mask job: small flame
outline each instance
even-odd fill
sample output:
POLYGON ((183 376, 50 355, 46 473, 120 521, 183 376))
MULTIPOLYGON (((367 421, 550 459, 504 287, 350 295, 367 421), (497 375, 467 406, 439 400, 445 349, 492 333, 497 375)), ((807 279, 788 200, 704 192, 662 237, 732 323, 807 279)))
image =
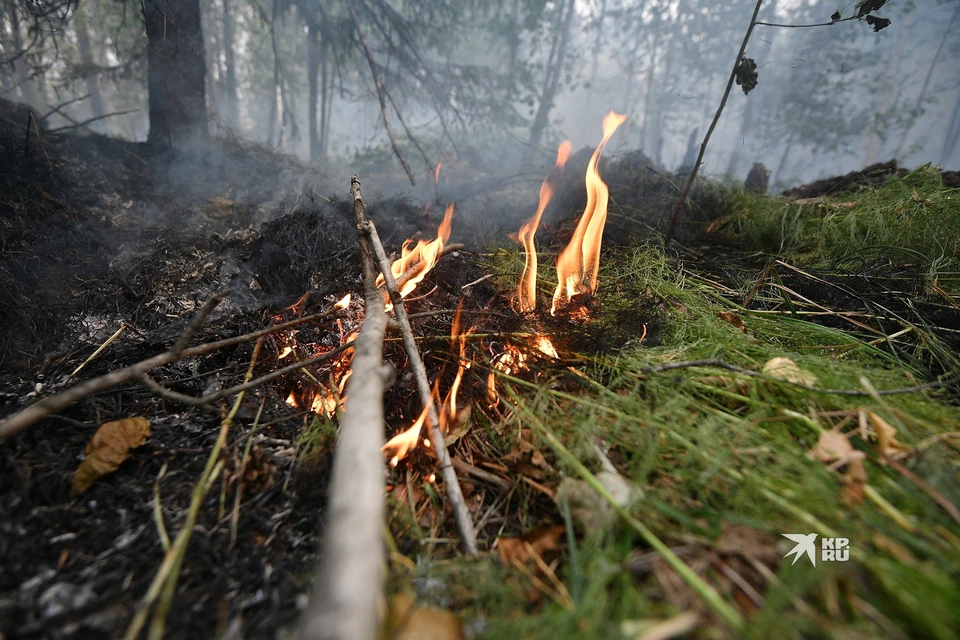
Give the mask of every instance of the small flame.
MULTIPOLYGON (((401 257, 391 265, 391 271, 399 286, 401 297, 407 297, 424 278, 437 262, 445 244, 449 239, 452 226, 452 217, 454 210, 454 203, 447 206, 444 218, 438 228, 436 239, 428 243, 422 240, 418 240, 416 246, 413 246, 413 239, 405 241, 401 249, 401 257), (402 278, 405 274, 410 275, 406 279, 402 278)), ((384 277, 381 273, 376 280, 376 287, 382 287, 384 283, 384 277)), ((392 309, 392 304, 387 303, 387 310, 392 309)))
POLYGON ((459 361, 457 374, 448 395, 448 400, 449 414, 451 418, 455 418, 457 414, 457 395, 465 370, 471 365, 465 360, 466 344, 466 337, 470 330, 466 333, 460 334, 459 329, 463 306, 463 298, 461 298, 451 328, 451 341, 455 343, 459 343, 459 361))
POLYGON ((278 359, 283 359, 290 355, 293 351, 293 348, 290 346, 285 346, 282 352, 279 354, 278 359))
POLYGON ((396 467, 400 460, 404 459, 408 454, 412 450, 417 446, 422 428, 426 420, 428 413, 428 408, 426 405, 420 415, 411 427, 390 439, 386 444, 381 447, 381 451, 386 455, 391 456, 390 465, 396 467))
POLYGON ((523 245, 525 253, 525 265, 518 289, 518 306, 520 311, 524 313, 535 311, 536 305, 537 255, 534 238, 544 211, 553 196, 554 190, 551 180, 563 171, 571 150, 571 141, 564 141, 559 147, 555 165, 544 180, 539 193, 539 204, 534 216, 527 221, 520 229, 518 239, 523 245))
POLYGON ((292 407, 296 408, 299 406, 295 396, 292 390, 286 399, 285 403, 292 407))
POLYGON ((586 182, 587 200, 584 212, 570 242, 558 257, 557 264, 558 285, 554 293, 551 314, 555 314, 558 308, 568 303, 571 298, 581 293, 591 293, 596 289, 599 266, 599 256, 603 232, 606 219, 609 190, 599 175, 598 164, 605 146, 619 126, 626 120, 626 116, 611 111, 603 120, 603 138, 590 159, 586 172, 586 182))
POLYGON ((352 298, 352 294, 348 293, 336 303, 335 303, 333 308, 341 310, 346 309, 350 305, 352 298))
POLYGON ((537 336, 536 347, 542 353, 553 358, 559 358, 559 355, 551 340, 546 336, 542 334, 537 336))

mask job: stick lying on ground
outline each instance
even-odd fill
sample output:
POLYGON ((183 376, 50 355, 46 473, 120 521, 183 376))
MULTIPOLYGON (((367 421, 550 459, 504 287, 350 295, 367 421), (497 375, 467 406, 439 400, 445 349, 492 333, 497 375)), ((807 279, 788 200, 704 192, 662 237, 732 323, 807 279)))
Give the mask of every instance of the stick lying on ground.
POLYGON ((401 328, 403 343, 409 359, 411 368, 416 379, 419 393, 423 405, 428 408, 428 418, 431 430, 431 440, 443 474, 447 497, 453 510, 464 547, 465 552, 469 555, 475 555, 478 551, 471 518, 445 444, 440 428, 439 418, 432 396, 425 368, 419 353, 398 287, 390 269, 391 265, 382 246, 374 224, 368 221, 362 230, 368 234, 372 244, 392 302, 397 320, 401 328))
MULTIPOLYGON (((320 320, 339 311, 335 309, 301 318, 246 334, 186 348, 188 342, 207 317, 229 292, 223 292, 212 297, 196 314, 175 345, 170 350, 127 367, 109 372, 71 387, 60 393, 40 400, 0 422, 0 442, 33 425, 47 416, 58 413, 74 403, 86 397, 129 382, 141 382, 150 389, 150 383, 145 378, 148 371, 185 358, 206 354, 219 349, 244 343, 275 332, 310 321, 320 320)), ((331 357, 344 348, 342 347, 317 357, 285 367, 284 372, 318 363, 327 358, 331 357)), ((233 388, 228 395, 257 386, 282 374, 274 373, 233 388)), ((194 404, 202 404, 225 396, 218 392, 216 399, 210 396, 194 404)), ((190 396, 175 399, 183 401, 190 396)))
POLYGON ((377 271, 369 237, 364 233, 365 211, 358 179, 354 176, 351 185, 360 246, 364 288, 365 316, 355 347, 345 411, 335 452, 329 502, 325 519, 327 523, 318 572, 310 605, 303 618, 300 636, 301 640, 374 640, 379 634, 378 601, 381 597, 383 556, 382 530, 385 507, 383 458, 380 448, 383 438, 383 391, 389 374, 382 361, 383 345, 387 319, 381 295, 375 284, 377 271))

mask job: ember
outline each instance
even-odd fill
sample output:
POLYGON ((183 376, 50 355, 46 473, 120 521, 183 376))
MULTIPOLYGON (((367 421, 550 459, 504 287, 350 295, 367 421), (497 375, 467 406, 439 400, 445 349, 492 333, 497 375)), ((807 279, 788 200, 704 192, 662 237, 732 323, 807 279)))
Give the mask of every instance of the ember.
POLYGON ((604 119, 602 140, 591 157, 586 172, 587 202, 582 216, 571 240, 558 258, 557 263, 558 284, 553 297, 551 312, 554 316, 559 308, 569 303, 570 299, 582 293, 591 293, 596 289, 599 266, 599 255, 604 227, 606 221, 609 190, 600 177, 598 168, 599 160, 606 144, 620 125, 626 120, 626 116, 611 111, 604 119))

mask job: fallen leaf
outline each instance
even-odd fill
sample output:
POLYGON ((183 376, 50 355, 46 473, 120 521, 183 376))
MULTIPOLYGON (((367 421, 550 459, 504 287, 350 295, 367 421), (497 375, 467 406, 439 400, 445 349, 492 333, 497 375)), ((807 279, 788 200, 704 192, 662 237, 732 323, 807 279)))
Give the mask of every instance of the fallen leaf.
POLYGON ((726 216, 724 217, 715 219, 709 223, 706 229, 706 234, 711 234, 721 229, 733 219, 733 216, 726 216))
POLYGON ((716 316, 722 320, 732 325, 741 331, 746 332, 746 328, 742 318, 733 312, 726 311, 716 312, 716 316))
POLYGON ((397 640, 464 640, 465 636, 461 622, 454 613, 435 607, 421 606, 416 604, 412 596, 406 593, 399 593, 392 598, 389 607, 381 637, 397 640))
POLYGON ((815 447, 811 450, 810 454, 817 459, 825 463, 830 463, 846 458, 855 451, 848 439, 844 434, 836 430, 829 430, 821 433, 815 447))
POLYGON ((896 459, 904 457, 910 450, 901 444, 896 439, 897 430, 885 420, 874 412, 870 411, 868 413, 871 423, 873 424, 879 449, 884 456, 896 459))
POLYGON ((132 455, 129 451, 142 445, 150 435, 150 421, 144 418, 138 417, 104 423, 99 427, 85 449, 85 458, 75 473, 72 484, 72 495, 77 496, 90 487, 94 481, 102 476, 113 472, 132 455))
POLYGON ((848 465, 844 474, 844 486, 841 491, 841 498, 850 506, 856 506, 862 503, 864 498, 867 481, 867 473, 862 458, 855 458, 850 460, 848 465))
POLYGON ((522 563, 528 562, 532 557, 527 546, 538 555, 542 557, 546 552, 558 550, 560 537, 564 534, 566 528, 562 525, 547 525, 534 528, 517 538, 497 538, 497 547, 501 562, 508 567, 515 561, 522 563))
POLYGON ((789 382, 809 386, 816 385, 817 379, 813 373, 800 369, 798 365, 790 359, 785 357, 778 357, 772 359, 765 364, 763 368, 763 373, 771 377, 789 382))

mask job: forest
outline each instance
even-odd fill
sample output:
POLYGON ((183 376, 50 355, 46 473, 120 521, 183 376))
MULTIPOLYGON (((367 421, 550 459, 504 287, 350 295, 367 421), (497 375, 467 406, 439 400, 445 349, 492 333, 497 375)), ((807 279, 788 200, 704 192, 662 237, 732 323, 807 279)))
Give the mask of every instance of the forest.
POLYGON ((0 0, 0 490, 0 638, 432 639, 491 638, 954 638, 960 635, 960 122, 960 4, 955 0, 493 0, 0 0))

